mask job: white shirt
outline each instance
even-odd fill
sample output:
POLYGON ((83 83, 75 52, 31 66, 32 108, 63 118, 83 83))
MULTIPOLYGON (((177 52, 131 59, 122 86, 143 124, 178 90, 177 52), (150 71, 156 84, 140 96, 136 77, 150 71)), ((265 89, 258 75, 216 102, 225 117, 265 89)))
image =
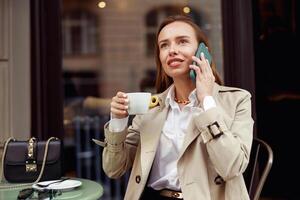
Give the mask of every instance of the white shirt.
MULTIPOLYGON (((166 106, 170 105, 166 120, 163 128, 158 147, 149 178, 148 182, 148 186, 152 187, 153 189, 160 190, 164 188, 167 188, 175 190, 180 190, 180 185, 179 180, 177 174, 177 163, 188 125, 193 115, 203 112, 203 109, 195 106, 199 103, 196 96, 196 89, 191 92, 189 96, 190 103, 184 106, 181 111, 178 104, 174 100, 174 84, 170 89, 167 95, 165 102, 166 106)), ((109 130, 115 132, 121 131, 125 129, 128 121, 128 117, 123 119, 111 119, 109 126, 109 130)), ((203 104, 204 110, 208 110, 208 109, 216 106, 214 99, 210 96, 205 96, 203 104)))

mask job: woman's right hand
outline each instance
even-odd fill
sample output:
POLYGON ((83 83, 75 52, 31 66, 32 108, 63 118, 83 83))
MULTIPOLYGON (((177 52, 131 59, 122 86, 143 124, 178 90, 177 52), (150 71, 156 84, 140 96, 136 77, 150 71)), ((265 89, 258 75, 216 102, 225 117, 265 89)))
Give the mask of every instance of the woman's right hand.
POLYGON ((121 92, 117 92, 116 96, 115 96, 112 98, 111 107, 112 118, 117 118, 121 119, 122 118, 126 118, 128 115, 128 111, 127 113, 128 107, 128 103, 129 101, 126 93, 121 92))

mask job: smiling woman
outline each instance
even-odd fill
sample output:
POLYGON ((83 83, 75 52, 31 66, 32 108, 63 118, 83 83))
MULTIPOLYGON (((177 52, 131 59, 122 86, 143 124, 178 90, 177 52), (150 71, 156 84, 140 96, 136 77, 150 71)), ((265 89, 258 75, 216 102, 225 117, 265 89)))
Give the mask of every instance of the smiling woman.
POLYGON ((131 126, 127 128, 128 116, 128 106, 129 102, 127 93, 119 92, 112 98, 111 107, 111 119, 105 127, 105 142, 97 143, 104 147, 103 154, 103 169, 110 178, 117 178, 123 175, 128 169, 132 169, 126 192, 125 199, 135 200, 140 199, 145 200, 156 199, 160 200, 173 199, 183 199, 187 200, 200 199, 223 200, 239 198, 245 200, 249 197, 243 178, 243 173, 247 167, 251 146, 253 130, 253 120, 251 114, 251 94, 245 90, 238 88, 225 87, 220 85, 221 80, 214 66, 207 61, 203 53, 198 57, 194 56, 199 42, 208 43, 199 27, 187 16, 178 15, 167 17, 158 28, 156 40, 156 59, 157 65, 156 88, 158 92, 158 104, 143 115, 136 115, 131 126), (190 69, 195 70, 196 80, 190 78, 189 73, 190 69))
MULTIPOLYGON (((74 125, 78 116, 92 118, 100 117, 100 139, 104 138, 104 132, 101 127, 103 122, 110 118, 110 104, 98 104, 89 109, 85 105, 89 96, 102 100, 111 98, 117 91, 136 92, 146 91, 155 94, 155 62, 153 58, 155 54, 156 32, 157 28, 167 16, 183 13, 184 8, 188 6, 190 10, 189 15, 211 40, 211 52, 221 73, 223 64, 221 21, 221 0, 191 0, 187 1, 167 0, 155 1, 125 0, 121 3, 117 1, 106 1, 106 6, 100 10, 98 6, 99 1, 63 0, 61 5, 62 19, 63 58, 64 84, 64 123, 64 136, 68 154, 66 168, 69 174, 97 180, 103 180, 104 173, 100 170, 96 173, 97 164, 88 164, 101 160, 102 148, 99 152, 94 152, 95 157, 86 158, 86 162, 77 162, 76 158, 80 157, 82 151, 76 151, 76 137, 76 133, 81 133, 83 138, 86 132, 93 134, 99 129, 94 130, 94 126, 87 131, 83 122, 81 128, 74 125), (93 74, 93 78, 88 78, 85 74, 93 74)), ((121 180, 110 180, 106 182, 106 194, 108 199, 123 199, 127 182, 126 176, 121 180)), ((89 150, 90 144, 81 140, 82 147, 89 150)), ((131 124, 131 116, 128 123, 131 124)))

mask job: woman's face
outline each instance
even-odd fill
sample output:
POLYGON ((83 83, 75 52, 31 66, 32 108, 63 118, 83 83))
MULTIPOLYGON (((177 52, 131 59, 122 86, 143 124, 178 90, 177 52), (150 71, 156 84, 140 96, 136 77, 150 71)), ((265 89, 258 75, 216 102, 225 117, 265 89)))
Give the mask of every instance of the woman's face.
POLYGON ((160 32, 158 36, 159 57, 163 68, 166 74, 174 79, 178 77, 188 76, 189 72, 189 66, 192 62, 192 56, 194 55, 197 48, 197 41, 195 31, 192 26, 184 22, 178 21, 177 22, 173 22, 165 26, 160 32))

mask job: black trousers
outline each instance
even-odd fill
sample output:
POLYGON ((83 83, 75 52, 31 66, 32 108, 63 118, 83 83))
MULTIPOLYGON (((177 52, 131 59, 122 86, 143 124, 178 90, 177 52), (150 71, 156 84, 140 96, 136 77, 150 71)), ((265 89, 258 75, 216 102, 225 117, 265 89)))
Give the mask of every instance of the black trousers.
POLYGON ((141 200, 180 200, 176 198, 174 198, 161 196, 159 193, 159 191, 155 190, 150 187, 145 187, 144 191, 140 199, 141 200))

